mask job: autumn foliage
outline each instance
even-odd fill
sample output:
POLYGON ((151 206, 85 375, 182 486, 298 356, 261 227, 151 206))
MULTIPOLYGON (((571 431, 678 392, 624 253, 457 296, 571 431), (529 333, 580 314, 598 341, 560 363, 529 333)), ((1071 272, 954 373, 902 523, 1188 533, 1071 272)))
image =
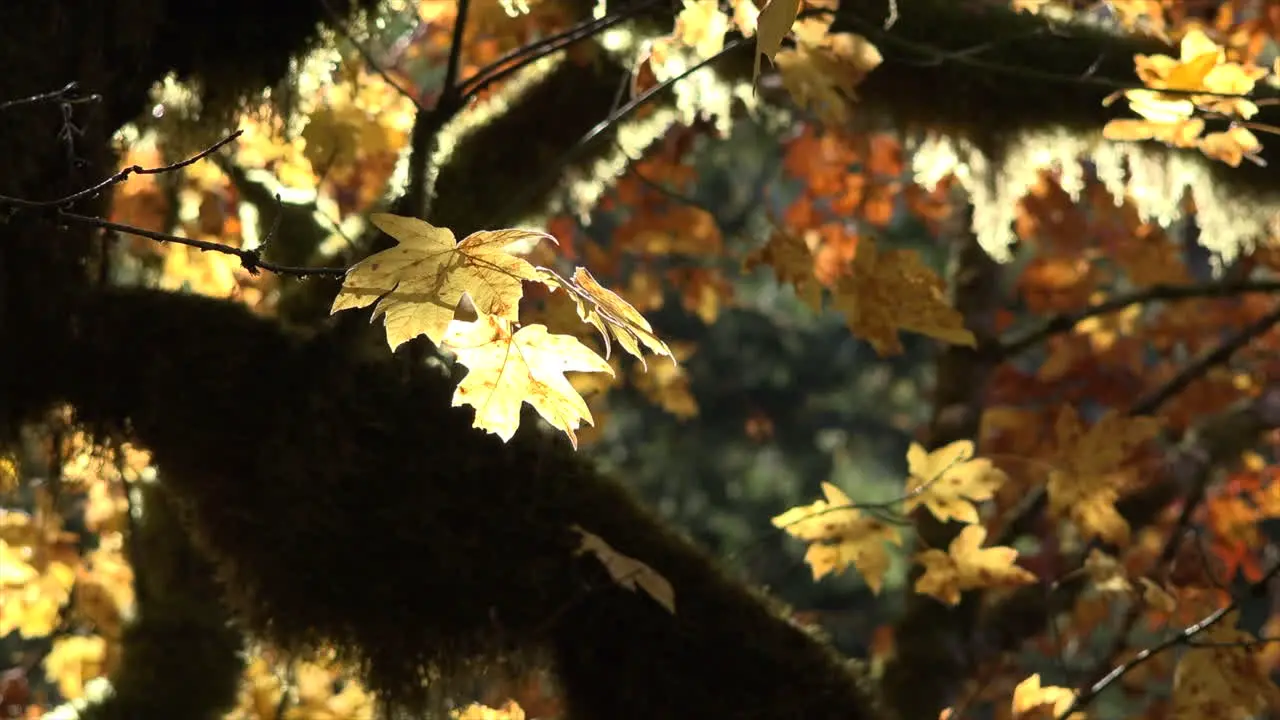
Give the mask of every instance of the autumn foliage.
MULTIPOLYGON (((998 154, 944 157, 930 142, 947 133, 861 107, 858 87, 887 62, 904 63, 891 18, 861 34, 840 27, 838 2, 686 0, 659 30, 640 21, 593 28, 544 61, 589 69, 624 54, 629 70, 615 106, 638 105, 600 122, 627 130, 662 125, 633 158, 620 137, 593 177, 541 157, 551 176, 575 179, 513 226, 461 231, 433 224, 429 197, 413 214, 392 200, 463 148, 470 127, 521 110, 520 95, 541 78, 519 54, 585 21, 569 0, 493 3, 391 2, 380 19, 336 34, 304 65, 297 107, 284 111, 263 95, 241 109, 235 140, 198 161, 150 172, 204 149, 177 111, 191 95, 172 79, 157 90, 156 109, 118 133, 121 168, 104 222, 60 212, 114 233, 108 281, 216 297, 286 323, 375 322, 384 354, 441 365, 457 383, 451 404, 471 408, 474 430, 503 440, 547 430, 590 454, 615 408, 638 397, 688 428, 704 420, 691 359, 716 336, 663 328, 731 326, 736 311, 765 314, 780 330, 801 319, 833 322, 859 343, 867 370, 907 357, 931 361, 934 404, 917 427, 890 419, 907 453, 883 458, 892 497, 868 499, 873 481, 804 477, 807 497, 754 528, 761 541, 791 548, 817 584, 846 580, 895 611, 864 645, 873 681, 902 676, 930 652, 908 642, 912 623, 947 622, 936 635, 963 667, 913 693, 888 681, 875 693, 890 717, 1096 718, 1247 718, 1280 711, 1276 532, 1280 495, 1280 221, 1224 259, 1201 247, 1202 196, 1184 190, 1243 165, 1261 166, 1280 129, 1266 119, 1280 83, 1275 3, 1016 0, 989 4, 1056 23, 1102 13, 1116 35, 1149 35, 1176 54, 1134 54, 1131 77, 1098 79, 1079 67, 1065 80, 1007 67, 1008 82, 1098 83, 1110 115, 1068 165, 1049 153, 1012 184, 998 154), (739 224, 726 223, 727 198, 750 184, 730 170, 732 191, 702 193, 713 168, 699 148, 746 144, 731 126, 782 111, 768 132, 776 168, 739 224), (1002 225, 1017 239, 1005 258, 990 244, 973 185, 1017 185, 1002 225), (1173 187, 1136 162, 1118 179, 1102 170, 1122 147, 1158 147, 1190 181, 1173 187), (292 303, 324 282, 326 319, 291 317, 292 303), (1041 622, 1029 633, 998 628, 1010 608, 1031 607, 1041 622), (422 118, 451 103, 455 112, 434 119, 435 146, 414 140, 422 118), (749 73, 713 63, 749 47, 749 73), (1177 211, 1151 213, 1153 195, 1177 211)), ((125 662, 125 630, 141 621, 134 539, 142 489, 164 475, 143 447, 78 424, 73 407, 57 407, 0 456, 0 648, 0 716, 38 718, 62 702, 93 699, 125 662)), ((308 657, 247 637, 239 695, 225 720, 355 720, 373 717, 379 700, 346 650, 320 643, 308 657)), ((556 718, 574 706, 542 667, 449 700, 457 720, 556 718)), ((599 564, 611 582, 674 617, 683 611, 682 589, 643 556, 631 556, 585 521, 571 526, 578 556, 599 564)), ((917 63, 986 62, 982 41, 957 54, 909 47, 917 63)), ((763 413, 736 419, 745 442, 770 447, 774 419, 763 413)), ((822 613, 796 607, 781 623, 822 625, 822 613)), ((489 197, 480 177, 475 194, 498 209, 514 199, 489 197)), ((15 214, 31 204, 0 196, 15 214)))

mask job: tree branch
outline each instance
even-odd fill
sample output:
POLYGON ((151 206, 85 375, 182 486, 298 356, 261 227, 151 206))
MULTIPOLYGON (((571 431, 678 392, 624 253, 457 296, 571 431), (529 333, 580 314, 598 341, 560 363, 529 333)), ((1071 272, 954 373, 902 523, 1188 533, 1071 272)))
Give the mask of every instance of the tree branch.
POLYGON ((142 290, 103 290, 64 307, 62 322, 5 327, 5 345, 21 337, 24 349, 0 378, 0 395, 31 411, 59 398, 73 403, 84 421, 129 427, 162 469, 161 482, 190 506, 192 527, 219 564, 234 606, 248 629, 293 651, 329 639, 364 666, 371 688, 405 708, 431 706, 423 673, 432 678, 430 693, 448 693, 468 680, 521 659, 550 658, 574 718, 610 720, 735 718, 845 720, 880 717, 854 673, 834 651, 790 623, 770 601, 728 577, 711 558, 661 523, 621 485, 600 473, 563 443, 528 427, 507 444, 471 427, 472 411, 449 407, 453 384, 426 367, 407 372, 390 358, 367 364, 325 335, 304 341, 235 305, 204 298, 142 290), (597 559, 575 555, 575 522, 660 572, 675 587, 677 612, 671 615, 646 596, 615 585, 597 559), (266 393, 271 399, 245 414, 243 398, 266 393))

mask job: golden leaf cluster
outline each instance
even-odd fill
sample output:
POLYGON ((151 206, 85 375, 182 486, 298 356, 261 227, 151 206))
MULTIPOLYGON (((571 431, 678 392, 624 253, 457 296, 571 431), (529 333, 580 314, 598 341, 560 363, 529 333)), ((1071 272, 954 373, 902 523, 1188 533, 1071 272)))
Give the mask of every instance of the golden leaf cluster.
MULTIPOLYGON (((915 557, 925 568, 914 589, 949 604, 958 603, 963 590, 1025 584, 1037 581, 1034 574, 1016 565, 1017 551, 1007 547, 981 547, 987 531, 977 523, 980 519, 975 502, 990 500, 1007 478, 988 458, 974 458, 974 443, 964 439, 930 452, 913 442, 907 454, 909 472, 903 504, 905 512, 924 506, 938 520, 968 523, 946 551, 928 549, 915 557)), ((891 560, 886 543, 901 545, 901 538, 896 527, 858 508, 843 491, 827 482, 822 487, 825 498, 810 505, 793 508, 772 519, 773 524, 791 535, 810 543, 805 558, 817 579, 855 567, 873 591, 878 593, 891 560)))
POLYGON ((1247 98, 1258 81, 1269 74, 1268 70, 1249 63, 1228 62, 1225 50, 1197 28, 1186 33, 1181 40, 1179 57, 1139 54, 1135 56, 1136 73, 1146 88, 1122 91, 1131 109, 1143 119, 1114 119, 1104 127, 1104 136, 1114 140, 1156 140, 1175 147, 1197 148, 1209 157, 1237 167, 1243 159, 1256 159, 1262 145, 1246 123, 1258 112, 1258 106, 1247 98), (1234 120, 1229 129, 1204 135, 1205 121, 1198 113, 1234 120))
POLYGON ((568 280, 546 268, 536 267, 508 250, 553 237, 534 230, 508 229, 475 232, 458 242, 451 231, 414 218, 374 213, 370 221, 397 241, 396 246, 374 254, 349 268, 330 312, 373 306, 373 318, 383 316, 389 345, 393 350, 419 334, 451 352, 469 370, 454 394, 453 404, 475 407, 474 425, 509 441, 519 426, 521 406, 526 402, 577 446, 576 427, 595 422, 585 402, 566 377, 566 372, 615 374, 611 365, 573 335, 552 335, 543 324, 518 325, 524 281, 536 281, 567 294, 575 303, 579 319, 597 329, 609 349, 611 338, 644 363, 642 347, 652 353, 671 357, 671 352, 636 309, 596 281, 585 268, 578 268, 568 280), (478 317, 474 322, 455 318, 464 296, 478 317))

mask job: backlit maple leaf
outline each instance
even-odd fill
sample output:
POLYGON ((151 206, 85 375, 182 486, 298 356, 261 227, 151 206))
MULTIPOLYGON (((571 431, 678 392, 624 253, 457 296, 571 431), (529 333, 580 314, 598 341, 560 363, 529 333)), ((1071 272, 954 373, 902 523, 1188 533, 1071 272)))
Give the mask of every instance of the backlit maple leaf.
POLYGON ((496 434, 505 441, 512 437, 519 426, 521 405, 527 401, 551 425, 566 433, 576 449, 577 441, 574 431, 581 422, 592 423, 592 416, 584 400, 574 389, 563 373, 569 371, 614 373, 609 364, 572 336, 549 334, 545 326, 535 324, 522 327, 513 333, 509 322, 495 316, 482 314, 476 322, 452 321, 442 341, 444 347, 456 354, 458 361, 468 368, 468 373, 459 384, 453 397, 453 406, 470 405, 476 409, 474 426, 496 434))
POLYGON ((516 321, 523 280, 540 280, 537 270, 529 263, 504 251, 507 246, 532 236, 549 237, 539 232, 514 229, 476 232, 457 243, 451 231, 414 218, 375 213, 370 219, 380 229, 400 242, 397 246, 375 254, 350 267, 330 312, 365 307, 376 302, 372 317, 385 316, 388 343, 392 349, 421 334, 440 344, 464 293, 470 298, 477 312, 516 321))
POLYGON ((928 453, 919 443, 912 443, 907 454, 909 469, 904 510, 909 511, 923 504, 940 521, 954 520, 965 523, 979 522, 978 510, 973 503, 991 499, 996 491, 1008 478, 986 458, 972 458, 975 450, 972 440, 960 440, 928 453))
POLYGON ((946 552, 935 549, 926 550, 916 556, 926 572, 915 582, 915 592, 932 596, 949 605, 958 605, 963 590, 1029 584, 1038 581, 1035 574, 1014 564, 1018 554, 1014 548, 1000 546, 981 548, 988 532, 980 525, 968 525, 953 540, 946 552))
POLYGON ((874 593, 879 593, 891 559, 885 542, 901 545, 901 539, 896 528, 858 510, 844 492, 830 483, 822 483, 825 498, 807 506, 795 507, 773 518, 772 524, 793 536, 811 543, 806 552, 805 561, 811 566, 815 581, 829 574, 842 572, 850 567, 856 567, 874 593))
POLYGON ((860 240, 850 274, 839 278, 834 289, 834 306, 845 314, 847 324, 854 335, 867 339, 881 356, 901 354, 903 348, 897 334, 900 329, 921 333, 952 344, 976 346, 976 337, 963 326, 963 316, 946 301, 943 281, 925 265, 914 250, 880 251, 870 237, 860 240))

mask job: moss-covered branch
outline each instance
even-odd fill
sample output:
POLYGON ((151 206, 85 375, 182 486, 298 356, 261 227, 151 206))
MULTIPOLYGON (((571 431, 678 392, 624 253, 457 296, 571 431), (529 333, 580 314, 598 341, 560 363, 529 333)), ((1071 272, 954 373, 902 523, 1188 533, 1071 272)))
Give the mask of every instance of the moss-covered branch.
POLYGON ((251 630, 294 650, 328 639, 362 659, 373 688, 410 707, 428 704, 427 678, 444 687, 522 657, 550 657, 573 718, 608 720, 667 718, 805 718, 850 720, 877 717, 853 670, 829 648, 785 620, 764 598, 728 578, 710 558, 661 523, 623 488, 560 443, 527 428, 507 445, 470 427, 471 410, 450 408, 451 384, 424 369, 408 377, 392 360, 363 365, 325 337, 301 340, 238 307, 212 300, 147 291, 103 291, 68 309, 64 324, 22 328, 28 348, 17 374, 0 378, 0 392, 31 409, 61 397, 74 403, 86 420, 127 426, 154 454, 164 484, 191 506, 193 525, 224 571, 233 606, 251 630), (575 556, 575 522, 662 573, 675 587, 677 612, 672 616, 647 597, 615 586, 595 559, 575 556))

